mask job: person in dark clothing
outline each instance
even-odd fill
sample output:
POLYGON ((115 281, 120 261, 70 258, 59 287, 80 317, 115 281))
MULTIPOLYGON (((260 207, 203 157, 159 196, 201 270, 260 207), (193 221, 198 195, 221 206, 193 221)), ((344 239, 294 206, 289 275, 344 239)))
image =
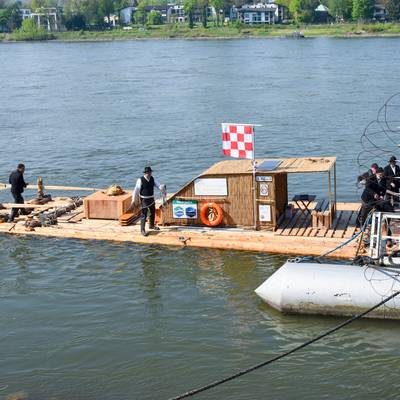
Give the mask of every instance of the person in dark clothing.
POLYGON ((384 173, 387 180, 388 189, 395 192, 399 192, 400 185, 400 167, 396 164, 397 160, 395 156, 391 156, 389 160, 389 164, 384 168, 384 173))
POLYGON ((137 198, 140 197, 141 213, 141 232, 143 236, 149 236, 145 229, 145 225, 148 213, 149 213, 149 228, 155 230, 160 230, 155 224, 155 207, 154 186, 161 191, 163 186, 156 181, 152 175, 152 171, 151 167, 145 167, 143 176, 137 180, 132 196, 132 204, 135 203, 137 198))
POLYGON ((364 180, 368 180, 371 178, 373 178, 374 180, 377 171, 379 167, 377 163, 373 163, 368 171, 367 171, 361 175, 360 174, 359 181, 364 180))
MULTIPOLYGON (((23 175, 25 171, 25 164, 18 164, 17 169, 10 174, 9 178, 9 182, 11 185, 11 193, 16 204, 24 204, 24 200, 22 194, 27 186, 27 184, 24 180, 23 175)), ((12 208, 10 216, 8 222, 12 222, 17 215, 20 209, 18 208, 12 208)))
POLYGON ((390 202, 384 199, 386 192, 387 183, 384 177, 384 171, 382 168, 378 168, 376 174, 376 179, 368 179, 366 182, 365 188, 361 196, 362 204, 359 217, 359 225, 363 226, 369 213, 373 209, 380 211, 390 212, 393 211, 393 207, 391 206, 390 202))

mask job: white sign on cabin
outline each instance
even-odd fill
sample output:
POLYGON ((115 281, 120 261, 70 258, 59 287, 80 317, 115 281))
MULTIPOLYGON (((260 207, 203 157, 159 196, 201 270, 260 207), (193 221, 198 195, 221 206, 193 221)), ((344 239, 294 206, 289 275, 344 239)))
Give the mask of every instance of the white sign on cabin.
POLYGON ((228 196, 227 185, 227 178, 200 178, 195 180, 194 187, 195 195, 200 196, 228 196))
POLYGON ((259 205, 259 218, 260 222, 271 222, 271 206, 269 205, 259 205))
POLYGON ((272 176, 256 176, 256 181, 259 182, 271 182, 272 180, 272 176))
POLYGON ((260 183, 259 189, 260 193, 260 196, 267 196, 265 197, 269 196, 269 187, 268 183, 260 183))

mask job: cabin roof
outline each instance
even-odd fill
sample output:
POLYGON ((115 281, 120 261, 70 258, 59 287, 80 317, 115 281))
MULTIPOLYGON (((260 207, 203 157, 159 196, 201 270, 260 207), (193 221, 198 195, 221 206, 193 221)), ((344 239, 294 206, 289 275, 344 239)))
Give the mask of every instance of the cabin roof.
MULTIPOLYGON (((336 157, 307 157, 303 158, 273 158, 282 161, 276 169, 272 171, 262 171, 275 174, 278 173, 314 173, 327 172, 336 164, 336 157)), ((252 160, 242 159, 238 160, 227 160, 219 162, 215 164, 203 172, 200 176, 217 175, 246 175, 252 173, 252 160)), ((271 158, 266 159, 257 159, 256 161, 258 165, 267 160, 274 160, 271 158)))

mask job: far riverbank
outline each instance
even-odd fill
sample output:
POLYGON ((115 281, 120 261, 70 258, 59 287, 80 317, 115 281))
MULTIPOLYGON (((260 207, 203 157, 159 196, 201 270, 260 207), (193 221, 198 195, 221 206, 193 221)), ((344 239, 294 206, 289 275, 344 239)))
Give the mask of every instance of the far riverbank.
MULTIPOLYGON (((252 26, 227 26, 219 27, 210 25, 207 29, 200 26, 190 29, 185 25, 163 25, 142 27, 140 26, 132 26, 131 29, 116 29, 100 31, 77 31, 55 32, 50 35, 48 39, 64 41, 98 41, 121 40, 152 39, 223 39, 246 38, 292 37, 320 37, 324 36, 329 37, 369 37, 392 36, 400 36, 400 24, 390 23, 360 24, 352 23, 347 24, 321 25, 290 25, 252 26)), ((0 34, 0 41, 14 41, 19 40, 11 34, 0 34)))

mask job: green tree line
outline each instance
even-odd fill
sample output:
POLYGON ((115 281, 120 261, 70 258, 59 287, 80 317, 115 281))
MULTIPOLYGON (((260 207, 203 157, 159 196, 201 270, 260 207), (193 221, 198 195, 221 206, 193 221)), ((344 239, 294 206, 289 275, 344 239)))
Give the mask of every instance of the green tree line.
MULTIPOLYGON (((110 21, 110 15, 117 14, 121 9, 130 5, 132 0, 64 0, 63 9, 63 17, 65 26, 69 29, 84 29, 88 27, 100 28, 106 26, 105 17, 110 21)), ((250 1, 240 0, 182 0, 189 27, 193 28, 198 20, 205 28, 209 22, 208 7, 212 7, 217 11, 212 22, 217 25, 223 24, 222 16, 227 13, 233 5, 239 6, 250 1)), ((367 21, 371 19, 375 0, 326 0, 322 2, 329 8, 331 16, 338 21, 367 21)), ((316 14, 315 10, 321 2, 320 0, 277 0, 276 2, 286 7, 289 12, 287 17, 298 23, 311 23, 316 21, 316 14)), ((132 22, 139 24, 157 25, 162 23, 161 13, 156 10, 148 11, 147 6, 166 6, 168 0, 140 0, 132 22)), ((21 28, 22 20, 18 3, 7 4, 5 0, 0 0, 0 31, 14 31, 21 28)), ((384 0, 380 4, 385 6, 388 20, 396 21, 400 19, 400 0, 384 0)), ((33 10, 57 6, 57 0, 33 0, 24 6, 33 10)))

